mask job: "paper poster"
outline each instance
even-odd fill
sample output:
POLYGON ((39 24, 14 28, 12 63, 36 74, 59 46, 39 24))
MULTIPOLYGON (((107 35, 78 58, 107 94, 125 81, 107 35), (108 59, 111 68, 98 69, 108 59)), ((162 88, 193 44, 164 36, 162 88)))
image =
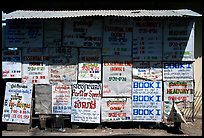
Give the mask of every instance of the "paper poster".
POLYGON ((162 118, 162 81, 144 81, 142 82, 136 81, 132 83, 132 107, 133 121, 150 122, 161 122, 162 118))
POLYGON ((188 103, 193 102, 193 89, 194 91, 193 81, 182 81, 178 80, 180 81, 165 81, 164 84, 164 101, 172 101, 176 102, 185 101, 186 105, 188 103))
POLYGON ((97 83, 79 83, 77 84, 73 84, 72 87, 72 107, 71 118, 71 122, 92 123, 100 123, 100 114, 101 96, 101 89, 102 85, 97 83))
POLYGON ((191 62, 163 62, 163 79, 164 81, 175 80, 175 81, 180 80, 193 80, 194 76, 193 78, 193 63, 191 62))
POLYGON ((52 88, 52 114, 71 114, 71 93, 72 95, 71 90, 71 85, 53 85, 52 88))
POLYGON ((164 109, 163 113, 164 117, 164 122, 166 123, 175 122, 179 122, 186 123, 186 119, 184 114, 183 116, 183 114, 178 107, 176 103, 174 103, 171 101, 164 101, 164 109))
POLYGON ((61 45, 61 28, 62 28, 61 24, 62 24, 60 19, 58 20, 45 20, 44 23, 44 47, 60 47, 61 45))
POLYGON ((63 36, 63 46, 82 47, 102 47, 102 32, 103 20, 101 19, 96 18, 92 17, 82 17, 80 18, 73 18, 65 19, 64 23, 63 36))
POLYGON ((30 124, 31 116, 31 107, 32 107, 31 103, 32 97, 33 85, 31 84, 25 84, 13 82, 6 82, 6 85, 5 94, 3 107, 2 122, 18 123, 29 124, 30 124))
POLYGON ((109 96, 108 97, 112 96, 117 97, 122 97, 127 96, 131 97, 131 91, 132 73, 132 64, 131 57, 117 56, 104 56, 103 59, 103 97, 109 96))
POLYGON ((101 122, 115 122, 128 121, 132 121, 131 104, 131 98, 102 98, 101 109, 101 122))
POLYGON ((133 51, 132 49, 133 57, 133 61, 161 61, 162 59, 162 23, 161 21, 151 20, 140 20, 136 19, 138 20, 134 20, 133 24, 133 51))
POLYGON ((28 20, 6 20, 6 41, 6 47, 43 47, 43 24, 42 20, 30 19, 28 20))
POLYGON ((143 80, 150 81, 161 81, 162 79, 162 72, 163 66, 162 62, 133 62, 133 81, 145 81, 143 80))
POLYGON ((65 85, 72 84, 77 82, 77 78, 78 62, 78 53, 77 48, 63 47, 59 47, 55 48, 49 48, 49 81, 51 85, 65 85))
POLYGON ((85 80, 96 81, 100 81, 101 79, 101 50, 99 49, 90 49, 80 48, 79 61, 79 67, 78 80, 85 80))
POLYGON ((44 84, 38 84, 34 86, 35 90, 35 110, 34 108, 35 114, 52 114, 52 85, 44 84))
POLYGON ((22 77, 21 73, 22 75, 21 68, 22 64, 21 63, 21 50, 2 50, 2 77, 3 79, 8 78, 20 78, 22 77))
POLYGON ((178 20, 168 20, 164 22, 164 37, 163 56, 163 60, 170 61, 193 61, 194 59, 194 28, 194 21, 189 19, 182 19, 178 20))
POLYGON ((132 37, 133 29, 132 22, 132 18, 120 17, 105 17, 104 20, 104 27, 103 38, 103 42, 102 55, 131 55, 132 47, 132 37))
POLYGON ((23 48, 22 55, 22 61, 23 65, 22 70, 23 70, 22 75, 22 83, 26 83, 41 84, 49 84, 48 73, 48 60, 49 62, 48 49, 46 48, 23 48))

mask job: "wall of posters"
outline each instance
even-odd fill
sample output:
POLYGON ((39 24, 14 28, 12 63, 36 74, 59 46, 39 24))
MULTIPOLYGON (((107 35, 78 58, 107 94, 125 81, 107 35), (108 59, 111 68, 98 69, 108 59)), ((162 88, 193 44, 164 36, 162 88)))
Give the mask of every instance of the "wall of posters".
POLYGON ((141 20, 135 19, 133 23, 133 51, 132 49, 133 57, 133 61, 161 61, 162 59, 162 23, 161 21, 151 20, 141 20))
POLYGON ((25 20, 21 19, 23 20, 6 20, 6 47, 43 47, 43 24, 42 20, 38 20, 34 19, 25 20))
POLYGON ((164 39, 163 56, 163 60, 170 61, 193 61, 194 59, 194 21, 191 19, 178 19, 176 20, 170 20, 164 21, 164 39))
POLYGON ((92 123, 100 123, 100 114, 101 96, 101 90, 102 85, 99 83, 79 83, 77 84, 73 84, 72 87, 72 109, 71 118, 71 122, 92 123))
POLYGON ((131 98, 102 98, 101 107, 101 122, 115 122, 128 121, 132 121, 131 104, 131 98))
POLYGON ((2 122, 19 123, 30 124, 31 114, 31 107, 32 107, 31 103, 32 97, 33 85, 31 84, 25 84, 14 82, 6 82, 6 85, 5 94, 3 107, 2 122))
POLYGON ((20 78, 22 77, 21 72, 22 74, 21 68, 22 64, 21 63, 21 50, 2 50, 2 76, 3 80, 5 78, 20 78))
POLYGON ((77 48, 63 47, 59 47, 55 48, 49 48, 49 81, 51 85, 65 85, 75 83, 77 82, 77 78, 78 60, 78 53, 77 48))
POLYGON ((101 79, 101 50, 99 49, 92 49, 80 48, 79 61, 79 67, 78 72, 79 70, 78 76, 78 80, 83 80, 100 81, 101 79))
POLYGON ((133 121, 154 122, 161 122, 162 118, 162 81, 145 81, 141 82, 137 81, 132 83, 132 107, 133 121))
POLYGON ((161 81, 162 79, 162 69, 163 65, 162 62, 133 62, 133 81, 145 81, 143 80, 152 81, 161 81))
POLYGON ((131 91, 132 73, 132 64, 131 57, 127 56, 128 57, 114 56, 104 56, 103 59, 103 94, 102 92, 103 97, 113 96, 118 97, 122 97, 126 96, 131 97, 131 91))
POLYGON ((34 88, 35 88, 35 107, 34 112, 35 110, 35 114, 52 114, 52 85, 40 84, 36 84, 34 88))
POLYGON ((71 85, 67 86, 69 85, 52 85, 52 114, 71 114, 71 93, 72 95, 71 90, 71 85))
POLYGON ((104 27, 103 38, 103 42, 102 55, 131 55, 132 45, 132 35, 133 29, 132 22, 132 18, 112 17, 107 17, 105 18, 104 19, 104 27))
POLYGON ((62 22, 59 18, 58 20, 45 20, 44 23, 44 47, 60 47, 62 43, 61 42, 62 40, 61 38, 62 34, 61 36, 62 30, 61 32, 62 28, 62 22))
POLYGON ((193 80, 194 76, 193 78, 193 63, 191 62, 163 62, 163 79, 164 81, 175 80, 175 81, 180 80, 193 80))
POLYGON ((64 20, 63 39, 63 46, 68 46, 85 47, 101 47, 102 45, 102 29, 103 23, 101 19, 92 17, 88 17, 84 18, 83 17, 79 18, 72 18, 66 19, 64 20))
POLYGON ((48 49, 46 48, 23 48, 22 51, 22 61, 23 65, 22 70, 23 70, 22 75, 22 83, 26 83, 41 84, 49 84, 48 73, 48 60, 49 62, 48 49))

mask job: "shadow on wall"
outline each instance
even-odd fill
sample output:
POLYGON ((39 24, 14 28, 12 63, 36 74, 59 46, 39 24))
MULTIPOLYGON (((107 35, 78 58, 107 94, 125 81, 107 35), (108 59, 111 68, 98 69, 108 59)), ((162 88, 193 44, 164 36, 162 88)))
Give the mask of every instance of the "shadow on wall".
POLYGON ((202 58, 202 17, 198 18, 196 18, 195 23, 195 42, 194 51, 194 55, 195 59, 200 58, 202 58))

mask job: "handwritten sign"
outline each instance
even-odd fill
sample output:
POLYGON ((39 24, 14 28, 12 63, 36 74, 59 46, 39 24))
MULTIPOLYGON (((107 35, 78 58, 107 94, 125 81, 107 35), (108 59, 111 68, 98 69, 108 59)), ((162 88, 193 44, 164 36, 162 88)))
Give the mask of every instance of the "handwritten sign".
POLYGON ((162 59, 162 23, 161 21, 151 20, 143 20, 138 21, 138 19, 136 20, 134 20, 133 25, 133 51, 132 49, 133 57, 133 61, 161 61, 162 59))
POLYGON ((33 20, 29 19, 31 20, 6 20, 6 31, 7 29, 6 38, 6 47, 43 47, 43 24, 42 20, 38 20, 34 19, 33 20))
POLYGON ((128 56, 124 57, 108 56, 104 56, 103 59, 103 96, 113 96, 117 97, 126 96, 131 96, 131 91, 132 73, 132 64, 131 57, 128 56))
POLYGON ((104 122, 115 122, 120 121, 118 122, 125 121, 132 121, 131 104, 131 98, 102 98, 101 109, 101 121, 104 122))
POLYGON ((73 84, 72 87, 72 109, 71 118, 71 122, 92 123, 100 123, 100 113, 101 95, 101 87, 102 87, 100 83, 79 83, 77 84, 73 84))
POLYGON ((161 122, 162 116, 162 81, 147 81, 139 82, 141 81, 136 81, 132 83, 132 107, 133 121, 153 122, 161 122))
POLYGON ((23 68, 22 79, 22 83, 26 83, 41 84, 49 84, 48 73, 48 63, 49 59, 48 52, 48 48, 23 48, 22 54, 23 68))
POLYGON ((52 114, 71 114, 71 84, 70 86, 66 85, 53 85, 52 88, 52 114))
POLYGON ((193 80, 193 63, 191 62, 163 62, 163 79, 164 81, 173 80, 193 80))
POLYGON ((100 49, 90 49, 80 48, 79 63, 79 67, 78 80, 90 80, 94 81, 97 80, 101 80, 101 53, 100 49))
POLYGON ((178 20, 169 20, 164 22, 164 40, 163 55, 163 59, 167 61, 193 61, 194 59, 194 21, 189 19, 184 19, 180 20, 176 19, 178 20))
POLYGON ((67 46, 82 47, 101 47, 102 45, 102 20, 100 19, 95 18, 91 17, 87 17, 83 18, 73 18, 65 19, 64 23, 63 36, 63 46, 67 46))
POLYGON ((61 27, 62 29, 61 25, 61 23, 62 25, 61 20, 45 20, 44 23, 44 47, 60 47, 61 45, 61 27))
POLYGON ((105 17, 104 20, 104 27, 103 38, 103 42, 102 55, 131 55, 132 45, 132 34, 133 30, 132 23, 132 18, 113 17, 105 17))
POLYGON ((65 85, 75 83, 77 82, 77 78, 78 60, 78 53, 77 48, 63 47, 59 47, 55 48, 49 48, 49 81, 51 85, 65 85))
POLYGON ((32 91, 32 84, 26 84, 11 82, 6 82, 6 85, 5 94, 3 107, 2 122, 19 123, 30 124, 31 109, 32 91))
POLYGON ((21 72, 22 74, 21 69, 21 65, 22 67, 21 60, 21 50, 2 50, 2 77, 3 79, 8 78, 20 78, 22 77, 21 72))
POLYGON ((161 81, 162 79, 162 66, 163 66, 162 62, 133 62, 133 81, 141 81, 145 80, 154 81, 161 81))

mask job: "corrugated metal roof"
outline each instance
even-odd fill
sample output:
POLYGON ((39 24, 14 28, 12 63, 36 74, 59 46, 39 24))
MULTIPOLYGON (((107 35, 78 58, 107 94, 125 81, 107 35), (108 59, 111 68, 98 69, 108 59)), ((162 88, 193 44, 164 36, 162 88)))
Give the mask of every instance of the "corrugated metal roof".
POLYGON ((65 18, 74 17, 93 16, 114 16, 133 17, 174 17, 172 16, 178 17, 197 16, 202 16, 202 15, 191 10, 186 9, 183 9, 179 10, 85 10, 59 11, 41 11, 23 10, 19 10, 6 14, 2 14, 2 19, 23 19, 42 18, 65 18))

